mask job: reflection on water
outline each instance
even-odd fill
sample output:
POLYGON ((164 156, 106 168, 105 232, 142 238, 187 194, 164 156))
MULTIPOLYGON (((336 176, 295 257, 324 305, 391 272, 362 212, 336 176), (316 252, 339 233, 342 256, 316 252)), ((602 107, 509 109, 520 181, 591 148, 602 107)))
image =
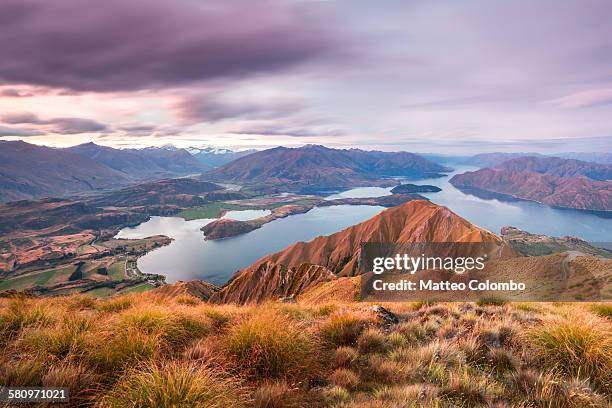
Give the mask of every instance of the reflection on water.
MULTIPOLYGON (((216 241, 205 241, 200 228, 213 220, 186 221, 176 217, 156 217, 136 227, 123 229, 116 237, 125 238, 139 238, 159 234, 170 236, 175 239, 170 245, 156 250, 139 259, 138 264, 143 272, 164 274, 169 282, 179 280, 202 279, 218 284, 224 283, 238 270, 266 255, 280 250, 297 241, 308 241, 320 235, 327 235, 363 221, 382 211, 383 207, 365 206, 333 206, 316 208, 307 213, 295 215, 266 224, 262 228, 240 236, 216 241)), ((586 212, 556 209, 528 201, 505 202, 498 199, 485 199, 461 192, 448 182, 452 175, 475 169, 471 167, 461 167, 447 177, 422 180, 415 183, 435 185, 443 189, 439 193, 422 193, 436 204, 444 205, 475 224, 498 233, 503 226, 514 226, 530 232, 555 236, 573 235, 594 242, 612 242, 612 219, 605 219, 586 212)), ((390 188, 362 187, 329 196, 328 199, 340 198, 381 196, 390 194, 390 188)), ((250 219, 267 214, 256 210, 230 212, 225 216, 237 219, 250 219)))
POLYGON ((246 221, 255 219, 269 215, 272 212, 269 210, 236 210, 232 211, 228 211, 222 218, 231 219, 241 221, 246 221))
POLYGON ((428 197, 432 202, 449 207, 453 211, 473 223, 498 234, 503 226, 514 226, 532 233, 543 234, 554 236, 576 236, 591 242, 607 242, 612 241, 612 219, 606 219, 584 211, 557 209, 529 201, 504 201, 495 198, 485 199, 462 192, 449 183, 449 179, 456 174, 478 169, 476 167, 456 166, 456 170, 447 177, 421 180, 416 184, 427 184, 440 187, 443 191, 436 193, 423 193, 422 195, 428 197))
POLYGON ((223 284, 238 270, 249 265, 265 255, 276 252, 297 241, 308 241, 320 235, 327 235, 368 219, 383 210, 381 206, 334 206, 316 208, 305 214, 298 214, 269 223, 259 229, 243 235, 215 241, 205 241, 200 228, 213 220, 199 220, 187 221, 177 217, 153 217, 148 221, 138 226, 121 230, 116 238, 139 238, 159 234, 167 235, 175 240, 169 245, 152 251, 138 260, 138 266, 143 272, 161 274, 167 276, 167 282, 173 282, 179 280, 203 279, 216 284, 223 284))
POLYGON ((360 187, 349 190, 330 195, 324 198, 327 200, 349 198, 359 198, 378 197, 382 196, 391 195, 391 190, 393 187, 384 188, 382 187, 360 187))

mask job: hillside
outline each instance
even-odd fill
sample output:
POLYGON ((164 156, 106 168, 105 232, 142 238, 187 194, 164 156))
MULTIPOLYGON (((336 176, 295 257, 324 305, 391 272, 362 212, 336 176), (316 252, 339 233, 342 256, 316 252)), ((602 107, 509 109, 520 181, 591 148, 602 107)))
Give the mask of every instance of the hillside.
POLYGON ((300 148, 291 148, 279 147, 258 152, 248 155, 207 173, 205 177, 215 180, 244 184, 260 189, 271 189, 281 191, 307 191, 330 190, 366 185, 394 185, 391 181, 379 180, 383 176, 408 176, 417 177, 434 176, 449 169, 429 161, 415 154, 404 152, 390 153, 353 149, 345 150, 333 149, 315 145, 308 145, 300 148))
POLYGON ((0 141, 0 202, 51 197, 63 197, 80 193, 91 193, 96 191, 114 189, 139 182, 201 173, 211 168, 200 162, 184 149, 147 148, 143 149, 116 149, 89 143, 62 149, 58 149, 34 145, 23 142, 12 142, 0 141))
POLYGON ((601 181, 612 180, 612 165, 607 165, 571 159, 565 159, 554 157, 536 157, 530 156, 504 161, 494 168, 511 172, 531 172, 561 177, 574 177, 583 176, 593 180, 601 181))
POLYGON ((212 297, 214 301, 245 303, 277 297, 279 293, 295 295, 315 281, 331 279, 337 276, 352 276, 356 274, 362 242, 480 242, 501 243, 500 238, 488 231, 471 224, 448 209, 423 200, 416 200, 388 209, 366 221, 334 234, 320 237, 308 242, 298 242, 277 253, 265 257, 237 273, 228 284, 212 297), (314 269, 308 265, 317 265, 314 269))
POLYGON ((507 161, 495 167, 482 169, 472 172, 468 172, 454 176, 450 181, 455 187, 462 189, 475 189, 508 195, 517 198, 531 200, 553 206, 585 210, 612 211, 612 166, 555 158, 543 158, 527 157, 507 161))
POLYGON ((14 142, 0 141, 0 202, 47 197, 59 197, 78 192, 90 192, 102 189, 108 189, 127 184, 132 181, 130 177, 107 166, 85 156, 58 149, 34 145, 19 141, 14 142))
POLYGON ((91 143, 86 143, 65 149, 67 151, 85 156, 120 172, 124 173, 130 177, 142 180, 164 178, 194 174, 198 174, 211 168, 201 163, 185 149, 169 149, 152 147, 141 149, 116 149, 91 143))
POLYGON ((70 388, 70 406, 116 407, 283 408, 334 407, 356 408, 479 407, 609 407, 612 396, 612 337, 610 330, 610 304, 506 303, 496 301, 473 303, 389 303, 382 306, 359 302, 279 303, 245 307, 207 304, 195 296, 186 294, 181 283, 175 293, 168 290, 117 296, 107 300, 96 300, 80 294, 46 299, 11 295, 0 298, 0 385, 15 387, 38 386, 70 388))

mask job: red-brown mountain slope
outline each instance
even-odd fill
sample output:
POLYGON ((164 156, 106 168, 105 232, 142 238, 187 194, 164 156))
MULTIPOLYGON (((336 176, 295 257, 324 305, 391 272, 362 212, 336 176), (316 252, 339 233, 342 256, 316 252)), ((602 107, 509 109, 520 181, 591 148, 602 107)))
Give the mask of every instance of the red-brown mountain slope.
POLYGON ((499 168, 487 168, 472 172, 467 172, 453 177, 450 181, 455 187, 466 189, 478 189, 512 196, 517 198, 531 200, 553 206, 585 210, 612 211, 612 181, 598 181, 582 176, 574 176, 564 177, 529 171, 516 171, 499 168))
POLYGON ((299 242, 277 253, 264 257, 252 265, 238 272, 224 288, 213 296, 213 301, 245 303, 262 300, 280 293, 284 295, 297 294, 297 291, 288 291, 287 288, 299 288, 303 290, 313 283, 331 279, 337 276, 354 276, 357 272, 357 264, 360 254, 362 242, 478 242, 501 243, 501 239, 493 233, 472 224, 446 208, 424 200, 416 200, 386 210, 370 219, 329 236, 322 236, 308 242, 299 242), (323 267, 314 273, 304 274, 304 265, 317 265, 323 267), (308 282, 303 282, 305 275, 308 282))

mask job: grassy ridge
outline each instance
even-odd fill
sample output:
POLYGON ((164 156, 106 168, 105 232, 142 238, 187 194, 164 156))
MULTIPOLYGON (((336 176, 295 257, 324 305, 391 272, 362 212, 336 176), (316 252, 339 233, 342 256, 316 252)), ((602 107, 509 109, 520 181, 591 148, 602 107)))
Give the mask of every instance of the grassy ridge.
POLYGON ((389 304, 388 308, 400 319, 398 324, 387 323, 367 304, 359 303, 311 305, 272 304, 242 307, 228 305, 212 306, 192 297, 158 298, 153 292, 118 296, 102 301, 81 294, 58 298, 0 298, 0 386, 65 386, 71 389, 72 405, 155 407, 399 407, 607 407, 612 396, 612 336, 608 305, 566 304, 389 304))
POLYGON ((217 202, 211 203, 182 211, 176 215, 183 218, 187 221, 198 219, 209 219, 220 218, 222 210, 271 210, 286 205, 300 205, 311 206, 317 203, 320 200, 314 199, 300 199, 302 200, 282 201, 276 202, 264 205, 245 205, 229 203, 217 202))

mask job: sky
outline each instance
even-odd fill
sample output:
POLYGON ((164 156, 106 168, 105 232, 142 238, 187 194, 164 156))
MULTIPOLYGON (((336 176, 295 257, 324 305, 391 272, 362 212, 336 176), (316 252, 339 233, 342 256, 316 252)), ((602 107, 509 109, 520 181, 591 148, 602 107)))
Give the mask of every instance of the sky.
POLYGON ((612 3, 607 0, 478 1, 362 0, 104 0, 1 0, 0 9, 0 140, 19 140, 53 146, 67 146, 91 141, 112 147, 177 146, 214 146, 238 149, 323 144, 333 147, 449 153, 496 151, 534 152, 611 151, 612 131, 612 3))

